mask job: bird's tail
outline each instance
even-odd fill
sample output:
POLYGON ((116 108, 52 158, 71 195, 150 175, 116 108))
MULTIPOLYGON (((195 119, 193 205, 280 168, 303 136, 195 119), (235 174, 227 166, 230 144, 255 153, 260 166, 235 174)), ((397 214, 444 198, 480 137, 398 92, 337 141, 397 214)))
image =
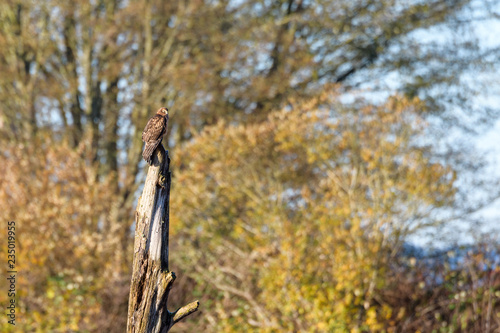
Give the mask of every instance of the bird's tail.
POLYGON ((161 137, 160 139, 154 142, 150 143, 146 143, 144 150, 142 155, 145 161, 150 165, 152 165, 154 153, 156 149, 159 145, 161 141, 161 137))

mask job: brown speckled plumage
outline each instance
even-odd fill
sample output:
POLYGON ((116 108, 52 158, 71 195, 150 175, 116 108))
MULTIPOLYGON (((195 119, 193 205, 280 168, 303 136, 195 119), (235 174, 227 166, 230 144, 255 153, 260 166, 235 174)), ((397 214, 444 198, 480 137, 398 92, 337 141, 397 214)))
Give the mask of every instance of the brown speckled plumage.
POLYGON ((168 109, 163 107, 159 109, 156 113, 156 115, 150 118, 142 134, 142 141, 146 143, 142 154, 144 159, 147 163, 151 165, 153 159, 153 155, 156 149, 160 144, 162 140, 163 136, 167 131, 168 119, 168 109))

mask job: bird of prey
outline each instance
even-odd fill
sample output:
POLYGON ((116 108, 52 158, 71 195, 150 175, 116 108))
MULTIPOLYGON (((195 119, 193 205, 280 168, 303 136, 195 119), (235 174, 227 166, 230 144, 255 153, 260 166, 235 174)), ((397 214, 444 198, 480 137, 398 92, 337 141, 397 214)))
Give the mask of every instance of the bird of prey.
POLYGON ((148 164, 152 165, 153 157, 154 153, 156 149, 161 143, 163 136, 167 131, 168 119, 168 109, 164 107, 161 107, 152 118, 150 118, 142 134, 142 141, 146 143, 142 154, 144 159, 148 164))

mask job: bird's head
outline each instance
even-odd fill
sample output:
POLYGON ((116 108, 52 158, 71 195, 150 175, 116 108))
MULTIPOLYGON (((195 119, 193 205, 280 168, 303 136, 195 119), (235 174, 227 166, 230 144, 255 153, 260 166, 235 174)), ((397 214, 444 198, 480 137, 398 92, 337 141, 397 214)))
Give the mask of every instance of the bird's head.
POLYGON ((158 108, 157 114, 168 117, 168 109, 164 107, 163 107, 159 109, 158 108))

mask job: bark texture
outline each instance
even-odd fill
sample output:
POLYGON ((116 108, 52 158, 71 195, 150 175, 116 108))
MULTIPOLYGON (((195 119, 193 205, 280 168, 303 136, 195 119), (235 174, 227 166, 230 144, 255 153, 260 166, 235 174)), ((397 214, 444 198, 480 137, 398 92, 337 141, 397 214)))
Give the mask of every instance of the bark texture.
POLYGON ((136 227, 135 236, 133 270, 129 300, 127 332, 148 332, 163 333, 168 332, 174 324, 198 309, 200 302, 196 301, 184 306, 173 312, 168 311, 167 306, 168 296, 176 277, 174 272, 170 272, 168 266, 169 206, 171 175, 169 168, 170 160, 168 154, 160 144, 154 155, 152 164, 149 168, 143 191, 137 206, 135 218, 136 227))

